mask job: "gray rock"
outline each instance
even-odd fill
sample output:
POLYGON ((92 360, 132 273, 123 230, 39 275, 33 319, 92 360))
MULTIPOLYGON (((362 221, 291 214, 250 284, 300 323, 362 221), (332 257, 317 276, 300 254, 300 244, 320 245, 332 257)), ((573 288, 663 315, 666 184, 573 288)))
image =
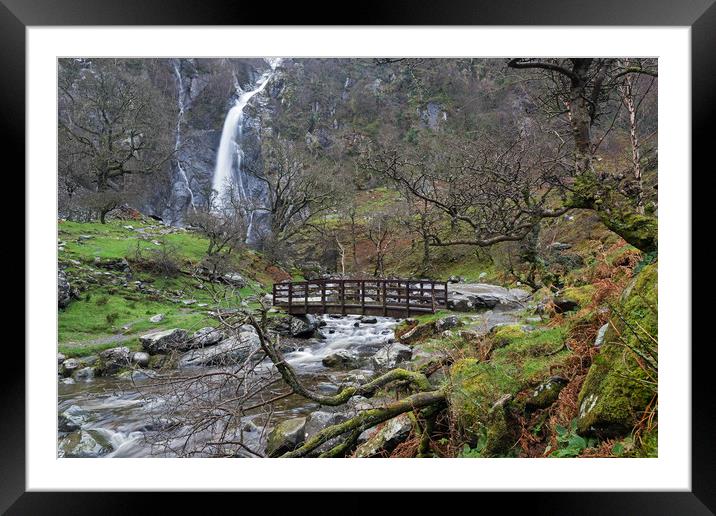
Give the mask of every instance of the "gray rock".
MULTIPOLYGON (((305 440, 309 439, 327 427, 340 423, 348 419, 348 415, 339 412, 317 411, 309 414, 305 427, 305 440)), ((335 438, 331 439, 324 443, 311 453, 310 456, 316 456, 331 449, 342 442, 344 437, 340 436, 335 438)))
POLYGON ((71 287, 64 271, 60 270, 58 272, 58 307, 62 308, 67 307, 71 300, 72 300, 73 294, 71 287))
POLYGON ((458 326, 460 322, 458 316, 453 315, 442 318, 435 322, 435 327, 438 332, 440 332, 454 328, 458 326))
MULTIPOLYGON (((190 350, 181 357, 178 364, 180 368, 204 366, 226 365, 235 364, 243 361, 249 357, 249 355, 260 347, 259 337, 251 326, 243 326, 237 336, 233 336, 226 339, 215 345, 205 348, 201 348, 190 350)), ((256 354, 259 358, 262 355, 256 354)))
POLYGON ((605 337, 607 331, 609 327, 609 323, 607 323, 602 326, 599 329, 596 336, 594 344, 594 347, 598 348, 603 344, 605 337))
POLYGON ((359 360, 348 351, 342 350, 327 356, 322 359, 322 364, 326 367, 330 368, 353 369, 359 366, 359 360))
POLYGON ((553 242, 547 246, 548 249, 553 250, 560 251, 567 250, 571 248, 572 248, 572 244, 566 243, 557 242, 553 242))
POLYGON ((360 318, 361 323, 366 324, 377 324, 378 321, 376 317, 366 317, 364 316, 360 318))
POLYGON ((104 440, 96 431, 89 431, 82 430, 72 433, 62 439, 59 443, 58 455, 62 457, 78 457, 82 458, 97 457, 104 455, 112 450, 111 445, 104 440))
POLYGON ((390 420, 371 437, 357 448, 354 457, 362 458, 382 456, 386 456, 395 449, 398 444, 408 438, 412 429, 412 423, 410 419, 405 413, 399 416, 390 420))
POLYGON ((281 422, 269 433, 267 443, 266 452, 269 457, 277 457, 298 447, 305 441, 306 435, 305 429, 307 421, 306 417, 298 417, 281 422))
POLYGON ((246 287, 247 283, 244 277, 238 273, 234 272, 230 272, 223 275, 222 280, 228 284, 237 288, 241 288, 246 287))
POLYGON ((193 344, 199 347, 205 347, 217 344, 224 338, 222 331, 216 328, 210 327, 205 327, 196 331, 192 336, 193 344))
POLYGON ((512 308, 521 306, 530 296, 529 292, 521 289, 509 289, 495 285, 480 283, 460 284, 459 290, 448 288, 448 307, 456 311, 472 311, 478 309, 491 309, 500 306, 508 307, 512 308))
POLYGON ((130 351, 128 347, 117 347, 102 351, 99 355, 100 361, 101 374, 105 375, 109 375, 117 373, 123 368, 130 366, 130 351))
POLYGON ((161 322, 164 318, 164 315, 162 314, 157 314, 149 318, 149 321, 153 323, 157 323, 161 322))
POLYGON ((155 332, 141 336, 139 340, 144 350, 151 354, 164 353, 174 350, 184 350, 188 348, 187 337, 188 335, 186 331, 182 329, 176 328, 172 329, 155 332))
POLYGON ((71 376, 74 371, 80 368, 80 364, 79 359, 71 358, 64 361, 61 366, 61 371, 64 377, 71 376))
POLYGON ((90 367, 85 367, 75 371, 73 374, 73 378, 77 381, 89 381, 93 379, 95 375, 94 368, 90 367))
POLYGON ((60 353, 57 354, 58 365, 62 363, 65 359, 66 361, 66 357, 64 354, 60 353))
POLYGON ((130 361, 131 363, 141 367, 145 367, 149 366, 150 356, 147 352, 133 352, 130 356, 130 361))
POLYGON ((318 319, 312 315, 306 315, 302 316, 292 317, 290 323, 290 333, 293 337, 300 338, 308 338, 313 337, 315 332, 319 328, 318 319))
POLYGON ((372 358, 372 363, 376 369, 392 369, 399 363, 405 361, 410 360, 412 356, 412 350, 410 347, 400 343, 395 343, 387 346, 378 351, 372 358))

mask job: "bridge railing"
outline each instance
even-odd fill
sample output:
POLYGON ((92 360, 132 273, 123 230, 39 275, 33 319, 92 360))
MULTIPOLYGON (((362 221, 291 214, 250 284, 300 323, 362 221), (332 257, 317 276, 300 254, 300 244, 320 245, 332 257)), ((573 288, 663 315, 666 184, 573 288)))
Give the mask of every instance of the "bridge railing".
POLYGON ((430 280, 356 279, 321 279, 317 280, 276 283, 273 287, 273 304, 287 309, 288 313, 335 313, 348 314, 365 313, 390 315, 433 312, 447 307, 447 282, 439 282, 430 280))

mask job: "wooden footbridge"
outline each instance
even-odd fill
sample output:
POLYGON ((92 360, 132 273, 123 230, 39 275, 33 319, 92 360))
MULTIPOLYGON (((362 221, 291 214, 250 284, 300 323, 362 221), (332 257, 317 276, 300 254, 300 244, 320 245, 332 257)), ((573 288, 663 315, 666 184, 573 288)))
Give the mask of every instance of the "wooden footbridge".
POLYGON ((447 282, 439 282, 428 280, 402 280, 385 279, 367 280, 337 279, 323 279, 307 281, 284 282, 273 285, 273 305, 286 310, 290 314, 359 314, 398 317, 407 317, 424 313, 433 313, 438 310, 447 308, 447 282))

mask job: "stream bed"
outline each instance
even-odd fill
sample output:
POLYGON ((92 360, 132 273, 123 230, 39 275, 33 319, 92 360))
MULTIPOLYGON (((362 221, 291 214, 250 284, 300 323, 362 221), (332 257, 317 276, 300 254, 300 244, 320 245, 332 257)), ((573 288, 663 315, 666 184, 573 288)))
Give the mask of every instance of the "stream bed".
MULTIPOLYGON (((98 377, 72 383, 58 382, 58 457, 138 457, 178 455, 179 443, 174 446, 157 446, 152 439, 161 429, 164 441, 172 431, 160 427, 168 406, 172 406, 183 393, 172 391, 147 393, 154 379, 141 374, 133 378, 98 377)), ((287 362, 294 368, 302 382, 313 390, 326 394, 333 394, 346 382, 364 382, 375 373, 374 356, 380 351, 391 346, 394 341, 394 330, 400 320, 386 317, 366 318, 366 322, 361 321, 359 316, 320 316, 322 338, 292 339, 288 350, 283 352, 287 362), (356 361, 351 367, 337 368, 323 366, 324 359, 336 354, 350 357, 356 361)), ((294 394, 274 403, 269 426, 294 417, 311 414, 320 408, 317 404, 294 394)), ((267 417, 265 411, 242 418, 245 431, 241 436, 251 449, 264 451, 267 432, 267 417)), ((195 368, 177 371, 178 375, 194 375, 217 371, 217 367, 195 368)), ((215 437, 211 431, 193 438, 210 441, 215 437)), ((270 369, 274 366, 266 359, 257 367, 270 369)), ((181 439, 181 428, 176 430, 176 441, 181 439)))

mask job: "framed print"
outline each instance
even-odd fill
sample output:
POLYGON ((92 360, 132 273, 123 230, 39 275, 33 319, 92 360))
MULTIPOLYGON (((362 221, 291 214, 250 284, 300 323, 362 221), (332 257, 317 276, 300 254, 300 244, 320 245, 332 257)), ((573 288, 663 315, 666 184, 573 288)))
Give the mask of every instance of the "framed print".
POLYGON ((291 8, 273 14, 270 27, 245 23, 267 16, 259 6, 228 7, 209 2, 125 5, 78 1, 3 2, 3 100, 9 148, 25 148, 27 235, 25 348, 5 375, 1 507, 12 513, 93 512, 122 493, 96 495, 77 491, 528 491, 513 500, 550 514, 572 513, 576 504, 591 513, 710 514, 714 506, 707 348, 691 338, 692 158, 706 157, 714 75, 713 49, 716 8, 707 0, 684 6, 633 1, 612 5, 474 3, 433 9, 422 3, 356 12, 351 25, 298 25, 291 8))

